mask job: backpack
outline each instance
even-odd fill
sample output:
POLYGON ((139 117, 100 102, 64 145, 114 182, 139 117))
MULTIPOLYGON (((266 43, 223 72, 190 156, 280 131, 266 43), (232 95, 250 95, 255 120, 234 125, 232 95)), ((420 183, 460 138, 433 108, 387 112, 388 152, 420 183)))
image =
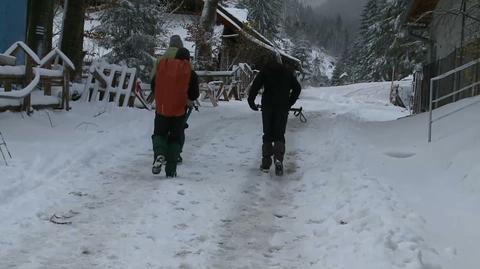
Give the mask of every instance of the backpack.
POLYGON ((185 60, 171 59, 163 59, 158 62, 156 73, 155 88, 156 112, 162 116, 171 117, 177 117, 182 116, 185 114, 188 98, 188 92, 192 69, 190 62, 185 60))

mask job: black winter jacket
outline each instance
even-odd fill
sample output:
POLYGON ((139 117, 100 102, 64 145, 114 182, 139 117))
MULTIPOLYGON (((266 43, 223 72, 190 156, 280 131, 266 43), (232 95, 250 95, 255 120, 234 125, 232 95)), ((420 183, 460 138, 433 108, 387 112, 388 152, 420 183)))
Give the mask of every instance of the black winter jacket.
POLYGON ((263 110, 270 110, 287 111, 296 103, 301 91, 301 86, 293 73, 281 64, 275 63, 269 63, 260 71, 254 80, 249 94, 248 101, 251 106, 254 103, 260 89, 264 87, 261 104, 263 110))

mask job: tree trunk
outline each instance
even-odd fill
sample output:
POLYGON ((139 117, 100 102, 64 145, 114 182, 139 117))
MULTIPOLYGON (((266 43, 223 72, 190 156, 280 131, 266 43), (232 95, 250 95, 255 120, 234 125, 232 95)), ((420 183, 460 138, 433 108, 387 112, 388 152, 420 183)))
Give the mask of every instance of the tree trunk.
POLYGON ((50 52, 52 45, 53 19, 54 17, 54 0, 29 0, 28 9, 28 17, 27 44, 37 53, 40 58, 44 57, 46 54, 50 52))
POLYGON ((65 10, 64 8, 65 15, 63 23, 61 38, 61 50, 71 59, 74 64, 76 69, 71 74, 70 78, 73 80, 81 79, 83 58, 84 57, 83 48, 85 13, 85 0, 65 0, 65 10))
POLYGON ((200 67, 207 70, 212 70, 214 66, 212 59, 212 48, 211 39, 213 35, 213 27, 215 22, 216 12, 219 0, 206 0, 203 8, 202 13, 200 20, 200 32, 202 33, 199 39, 197 44, 198 50, 198 57, 197 61, 200 67))
MULTIPOLYGON (((28 46, 41 58, 42 58, 51 51, 52 47, 53 24, 54 14, 54 0, 29 0, 28 3, 27 35, 26 40, 28 46)), ((29 57, 26 57, 26 65, 25 86, 33 80, 32 67, 35 65, 29 57)), ((23 108, 30 114, 31 99, 30 94, 23 101, 23 108)))

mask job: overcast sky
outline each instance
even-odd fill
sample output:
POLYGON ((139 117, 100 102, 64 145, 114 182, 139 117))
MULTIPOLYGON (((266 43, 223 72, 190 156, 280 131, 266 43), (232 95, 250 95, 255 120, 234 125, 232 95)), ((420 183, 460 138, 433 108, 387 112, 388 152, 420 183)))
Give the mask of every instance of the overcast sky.
POLYGON ((316 7, 319 7, 320 11, 324 11, 325 13, 330 15, 339 14, 348 22, 354 22, 358 20, 361 14, 362 9, 364 4, 367 0, 302 0, 306 3, 316 7))
POLYGON ((312 5, 313 6, 317 6, 322 4, 328 0, 303 0, 303 1, 312 5))

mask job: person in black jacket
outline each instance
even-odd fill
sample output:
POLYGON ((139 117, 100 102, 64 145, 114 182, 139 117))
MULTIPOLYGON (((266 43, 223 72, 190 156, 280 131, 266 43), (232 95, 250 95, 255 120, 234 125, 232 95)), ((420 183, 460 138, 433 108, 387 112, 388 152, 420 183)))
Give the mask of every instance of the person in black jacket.
POLYGON ((260 167, 264 172, 268 172, 272 164, 272 154, 274 158, 276 175, 283 175, 283 163, 285 151, 285 133, 289 110, 296 103, 301 91, 301 87, 293 72, 289 70, 286 66, 282 64, 280 55, 272 56, 267 57, 265 66, 261 70, 255 78, 249 93, 248 102, 251 109, 255 111, 259 109, 255 102, 256 97, 263 86, 264 90, 261 102, 263 129, 262 162, 260 167))

